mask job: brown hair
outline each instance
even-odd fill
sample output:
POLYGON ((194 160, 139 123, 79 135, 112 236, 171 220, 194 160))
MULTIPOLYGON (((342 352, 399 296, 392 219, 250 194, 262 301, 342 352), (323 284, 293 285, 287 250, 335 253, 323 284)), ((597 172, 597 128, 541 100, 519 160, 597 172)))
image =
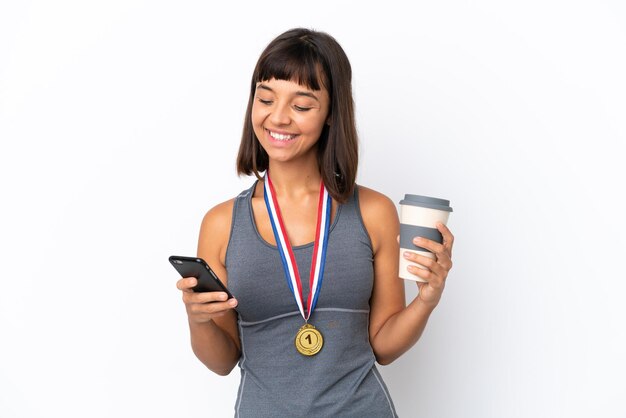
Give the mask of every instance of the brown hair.
POLYGON ((259 172, 268 170, 269 157, 261 146, 254 132, 251 120, 251 115, 257 82, 273 79, 293 81, 313 90, 320 90, 322 86, 327 89, 330 99, 329 118, 330 124, 325 124, 319 139, 317 159, 323 181, 330 195, 338 202, 344 203, 354 191, 358 160, 358 140, 355 121, 351 82, 351 67, 345 52, 334 38, 323 32, 300 28, 296 28, 287 31, 275 38, 262 53, 257 63, 252 76, 250 93, 237 160, 237 174, 254 175, 261 180, 259 172))

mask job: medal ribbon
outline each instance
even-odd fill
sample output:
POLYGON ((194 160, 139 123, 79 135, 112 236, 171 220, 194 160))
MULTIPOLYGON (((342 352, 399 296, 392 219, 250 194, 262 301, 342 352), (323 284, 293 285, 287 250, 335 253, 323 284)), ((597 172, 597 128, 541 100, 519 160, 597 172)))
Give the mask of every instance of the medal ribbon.
POLYGON ((316 229, 316 234, 311 264, 309 283, 309 292, 306 313, 304 309, 301 280, 295 257, 286 230, 268 171, 265 177, 264 188, 265 192, 264 197, 278 249, 280 254, 288 285, 294 296, 297 305, 303 318, 307 321, 314 310, 322 283, 330 227, 331 209, 331 198, 322 181, 320 188, 316 229))

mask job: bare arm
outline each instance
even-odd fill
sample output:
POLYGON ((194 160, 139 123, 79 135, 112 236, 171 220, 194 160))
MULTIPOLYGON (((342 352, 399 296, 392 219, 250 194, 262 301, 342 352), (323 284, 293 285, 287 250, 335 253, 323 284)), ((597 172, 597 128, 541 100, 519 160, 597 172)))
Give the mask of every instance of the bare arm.
MULTIPOLYGON (((240 356, 240 344, 234 308, 238 302, 233 299, 226 301, 226 294, 222 292, 214 292, 194 293, 191 289, 196 283, 195 278, 184 278, 178 281, 177 286, 182 292, 188 316, 192 349, 199 360, 215 373, 226 376, 235 366, 240 356)), ((228 279, 224 260, 229 237, 233 203, 232 199, 215 207, 206 214, 203 220, 200 232, 198 247, 198 256, 204 259, 227 286, 228 279)))
MULTIPOLYGON (((399 232, 399 221, 395 206, 388 198, 381 194, 365 188, 360 188, 360 203, 363 219, 371 238, 374 252, 374 286, 370 303, 370 342, 377 360, 381 364, 388 364, 399 357, 416 343, 425 329, 429 317, 439 301, 444 287, 447 274, 452 265, 449 256, 453 238, 445 226, 446 233, 441 230, 448 239, 449 249, 439 244, 435 250, 443 252, 438 263, 426 257, 409 259, 429 267, 429 271, 408 270, 412 273, 430 281, 420 285, 420 293, 409 305, 405 307, 404 281, 398 278, 399 260, 399 245, 397 239, 399 232)), ((433 247, 432 242, 420 242, 420 246, 427 248, 433 247)))

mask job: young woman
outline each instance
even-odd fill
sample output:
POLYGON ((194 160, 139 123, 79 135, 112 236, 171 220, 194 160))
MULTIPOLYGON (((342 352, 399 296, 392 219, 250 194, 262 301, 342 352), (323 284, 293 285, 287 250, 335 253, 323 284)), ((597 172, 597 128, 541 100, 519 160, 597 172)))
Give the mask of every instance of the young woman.
POLYGON ((382 194, 355 184, 358 156, 349 61, 339 44, 329 34, 297 28, 280 35, 270 43, 260 57, 254 71, 237 164, 239 174, 256 175, 257 180, 248 190, 208 211, 201 225, 198 253, 212 267, 237 299, 227 300, 222 292, 193 293, 194 277, 177 281, 188 313, 192 347, 196 356, 213 372, 226 376, 239 362, 241 380, 234 414, 239 417, 395 417, 396 413, 390 396, 374 363, 389 364, 417 342, 441 296, 451 264, 453 236, 444 225, 437 226, 444 238, 443 244, 416 237, 415 243, 435 253, 436 259, 410 254, 405 257, 428 268, 409 267, 410 272, 428 281, 419 284, 419 295, 406 307, 403 280, 398 278, 399 219, 393 202, 382 194))

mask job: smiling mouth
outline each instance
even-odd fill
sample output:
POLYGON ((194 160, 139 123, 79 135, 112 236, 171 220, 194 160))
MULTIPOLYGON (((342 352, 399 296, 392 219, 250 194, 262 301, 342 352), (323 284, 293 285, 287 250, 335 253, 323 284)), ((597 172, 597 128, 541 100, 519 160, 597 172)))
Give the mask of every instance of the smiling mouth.
POLYGON ((285 142, 289 141, 294 139, 297 135, 291 134, 282 134, 274 132, 270 130, 267 130, 268 134, 275 140, 285 142))

